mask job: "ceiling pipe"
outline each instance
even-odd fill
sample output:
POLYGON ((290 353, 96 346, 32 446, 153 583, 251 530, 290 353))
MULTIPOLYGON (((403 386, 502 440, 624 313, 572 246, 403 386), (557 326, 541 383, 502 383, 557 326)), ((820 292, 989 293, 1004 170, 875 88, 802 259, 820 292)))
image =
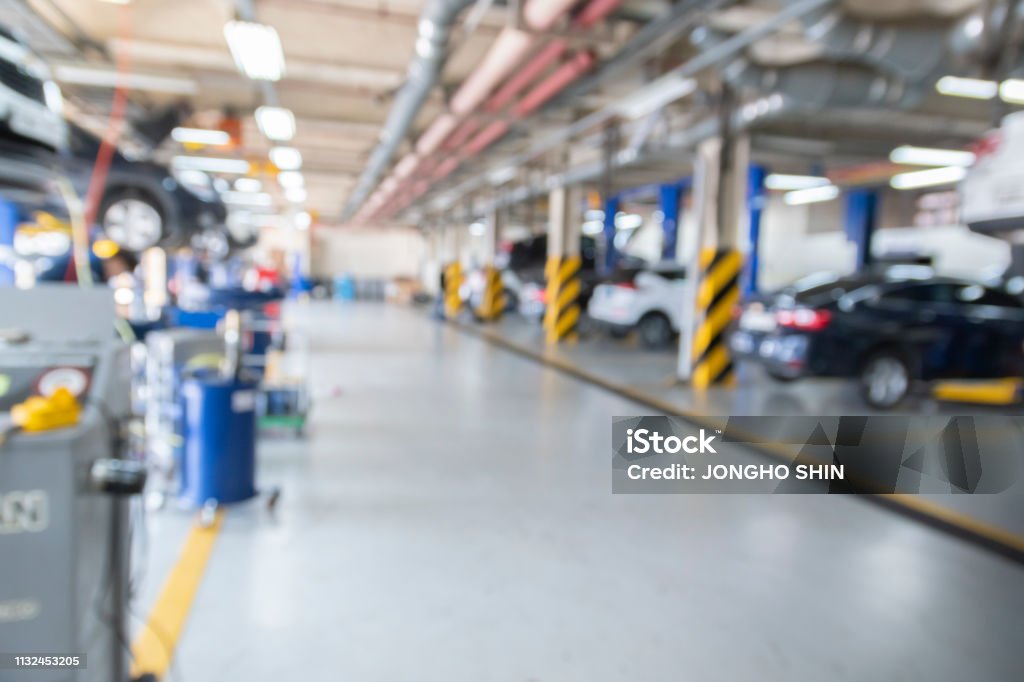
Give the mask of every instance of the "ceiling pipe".
POLYGON ((538 78, 553 64, 561 58, 568 46, 564 40, 558 39, 551 42, 533 57, 526 65, 510 78, 506 82, 486 103, 485 108, 488 112, 496 112, 504 108, 517 95, 531 83, 538 78))
POLYGON ((469 119, 462 124, 456 131, 446 142, 444 146, 446 150, 452 151, 457 149, 463 145, 480 127, 480 123, 475 119, 469 119))
POLYGON ((523 118, 534 112, 586 72, 593 66, 596 60, 595 55, 587 50, 576 54, 568 61, 562 65, 549 76, 537 85, 519 101, 513 109, 514 115, 518 118, 523 118))
POLYGON ((913 82, 919 82, 932 77, 946 69, 949 59, 948 45, 952 22, 938 22, 924 26, 880 24, 853 18, 834 7, 824 7, 800 17, 805 35, 823 48, 826 56, 839 60, 852 61, 870 65, 879 70, 913 82))
MULTIPOLYGON (((624 46, 614 58, 604 63, 598 72, 571 85, 549 103, 549 108, 566 104, 581 96, 618 78, 625 72, 674 40, 683 32, 694 27, 706 13, 733 4, 737 0, 681 0, 662 16, 648 23, 624 46)), ((835 2, 835 0, 794 0, 771 18, 734 36, 710 53, 702 53, 664 75, 691 76, 704 69, 732 58, 751 44, 804 14, 835 2)), ((530 144, 527 150, 506 160, 502 165, 523 166, 570 140, 614 118, 618 113, 618 103, 613 103, 566 126, 530 144)), ((484 187, 489 183, 485 174, 477 174, 454 189, 460 198, 484 187)))
POLYGON ((343 210, 343 219, 347 219, 354 215, 378 182, 401 144, 408 134, 427 96, 436 84, 446 57, 446 49, 452 27, 461 11, 475 0, 429 0, 421 13, 416 44, 416 56, 410 64, 405 82, 398 92, 382 130, 381 137, 343 210))
MULTIPOLYGON (((510 124, 502 121, 492 123, 469 139, 479 127, 467 122, 462 129, 457 129, 459 118, 469 116, 477 111, 494 88, 526 55, 533 44, 533 37, 528 33, 529 42, 524 44, 514 34, 524 33, 513 28, 507 28, 502 32, 478 69, 472 73, 452 98, 449 113, 444 114, 433 123, 416 144, 416 153, 421 158, 426 158, 444 146, 454 133, 469 140, 460 161, 481 151, 510 131, 510 124)), ((595 60, 593 53, 583 52, 575 55, 526 95, 512 113, 521 118, 532 113, 591 68, 595 60)), ((566 48, 565 40, 555 39, 536 54, 534 58, 482 107, 493 114, 500 110, 563 55, 566 48)), ((577 4, 577 0, 532 0, 523 7, 523 18, 529 27, 539 31, 550 30, 562 15, 577 4)), ((576 27, 589 28, 603 19, 619 5, 622 0, 591 0, 573 22, 576 27)), ((372 215, 380 215, 387 203, 372 215)))
MULTIPOLYGON (((780 95, 792 101, 804 102, 809 109, 822 109, 826 107, 847 107, 884 105, 896 108, 908 108, 919 104, 928 90, 919 83, 908 83, 901 77, 887 73, 881 73, 867 64, 859 62, 837 62, 818 60, 781 67, 762 67, 745 58, 737 58, 720 70, 723 79, 734 88, 752 90, 760 94, 780 95)), ((715 50, 728 39, 725 33, 702 27, 691 34, 691 43, 702 50, 715 50)))

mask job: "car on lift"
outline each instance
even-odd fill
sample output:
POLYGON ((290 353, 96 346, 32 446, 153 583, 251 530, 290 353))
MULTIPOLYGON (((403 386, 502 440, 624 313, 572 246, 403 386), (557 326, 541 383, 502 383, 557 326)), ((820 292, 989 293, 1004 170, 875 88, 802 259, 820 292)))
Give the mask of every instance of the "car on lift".
POLYGON ((1024 361, 1024 300, 1001 289, 971 281, 935 276, 930 268, 898 266, 844 277, 814 275, 771 295, 751 300, 738 309, 728 343, 735 358, 764 365, 769 375, 782 381, 805 377, 858 378, 865 403, 880 410, 897 407, 917 387, 942 379, 986 379, 1023 375, 1024 361))
POLYGON ((640 268, 626 266, 616 270, 608 280, 596 286, 587 306, 587 314, 595 323, 608 329, 613 336, 621 337, 635 331, 642 345, 654 349, 668 347, 680 330, 686 307, 687 295, 687 270, 675 263, 663 263, 640 268))
POLYGON ((0 126, 5 136, 53 151, 64 148, 66 136, 62 99, 59 88, 51 78, 47 65, 38 57, 9 29, 0 24, 0 126))
MULTIPOLYGON (((228 211, 208 175, 194 170, 176 174, 166 167, 155 162, 129 159, 116 150, 113 155, 95 220, 105 235, 127 251, 140 252, 154 246, 174 247, 190 245, 194 239, 203 237, 204 233, 217 234, 224 232, 228 211)), ((78 126, 70 125, 69 156, 65 164, 76 191, 84 197, 87 192, 101 144, 100 139, 78 126)))
POLYGON ((989 133, 977 146, 976 161, 960 185, 961 207, 961 218, 973 231, 994 236, 1006 236, 1015 231, 1024 230, 1024 110, 1005 116, 1000 128, 989 133))

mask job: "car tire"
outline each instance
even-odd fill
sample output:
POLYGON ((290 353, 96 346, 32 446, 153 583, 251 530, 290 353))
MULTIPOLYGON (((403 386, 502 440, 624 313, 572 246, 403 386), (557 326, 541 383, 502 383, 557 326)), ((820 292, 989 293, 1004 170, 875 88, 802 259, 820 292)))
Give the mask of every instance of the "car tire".
POLYGON ((166 216, 156 200, 144 192, 130 189, 110 192, 103 199, 96 219, 106 237, 125 250, 138 253, 167 241, 170 236, 166 216))
POLYGON ((654 349, 660 349, 668 347, 674 338, 675 334, 670 321, 667 316, 661 313, 648 313, 641 318, 637 325, 637 332, 641 343, 645 348, 654 349))
POLYGON ((882 349, 871 354, 864 363, 860 375, 860 387, 862 399, 872 408, 886 410, 896 408, 907 396, 911 390, 912 374, 911 364, 904 354, 895 349, 882 349))

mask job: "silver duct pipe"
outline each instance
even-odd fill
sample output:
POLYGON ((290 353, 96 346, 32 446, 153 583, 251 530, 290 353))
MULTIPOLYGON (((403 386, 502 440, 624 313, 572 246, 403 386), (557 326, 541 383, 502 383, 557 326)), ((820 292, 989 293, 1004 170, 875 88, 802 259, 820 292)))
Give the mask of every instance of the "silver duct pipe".
POLYGON ((737 90, 745 87, 780 96, 808 111, 819 111, 829 108, 882 107, 892 109, 910 108, 920 103, 927 90, 923 87, 907 87, 902 80, 881 74, 869 68, 857 65, 818 61, 781 68, 766 69, 755 66, 744 60, 738 60, 722 70, 722 77, 737 90))
MULTIPOLYGON (((719 71, 724 81, 737 90, 750 89, 795 103, 807 111, 819 111, 829 108, 884 107, 892 109, 910 108, 920 103, 927 91, 927 85, 922 81, 910 82, 858 63, 842 63, 820 60, 783 67, 766 68, 755 65, 745 58, 738 58, 719 71)), ((691 33, 691 43, 703 51, 714 50, 727 41, 727 37, 718 31, 703 27, 691 33)))
POLYGON ((801 17, 805 35, 824 49, 826 57, 842 61, 854 61, 869 65, 884 73, 891 74, 911 83, 923 82, 945 71, 949 57, 947 45, 950 28, 948 23, 935 23, 930 26, 881 25, 852 18, 836 8, 825 8, 807 14, 801 17))
POLYGON ((343 220, 348 220, 365 201, 384 173, 402 142, 407 136, 425 100, 439 79, 445 59, 451 30, 459 14, 476 0, 428 0, 420 16, 417 39, 415 45, 415 56, 408 69, 405 81, 396 96, 382 130, 380 138, 343 210, 343 220))

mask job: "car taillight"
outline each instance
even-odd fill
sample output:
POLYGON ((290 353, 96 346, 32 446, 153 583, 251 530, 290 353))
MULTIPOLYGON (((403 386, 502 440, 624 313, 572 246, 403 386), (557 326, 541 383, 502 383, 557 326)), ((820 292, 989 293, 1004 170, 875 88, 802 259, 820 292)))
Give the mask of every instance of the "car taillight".
POLYGON ((828 326, 832 318, 831 312, 824 310, 816 310, 805 308, 797 308, 797 309, 777 311, 775 316, 777 324, 782 327, 808 331, 816 331, 821 330, 828 326))
POLYGON ((637 285, 633 282, 622 282, 618 283, 613 284, 616 288, 628 290, 637 290, 637 285))

